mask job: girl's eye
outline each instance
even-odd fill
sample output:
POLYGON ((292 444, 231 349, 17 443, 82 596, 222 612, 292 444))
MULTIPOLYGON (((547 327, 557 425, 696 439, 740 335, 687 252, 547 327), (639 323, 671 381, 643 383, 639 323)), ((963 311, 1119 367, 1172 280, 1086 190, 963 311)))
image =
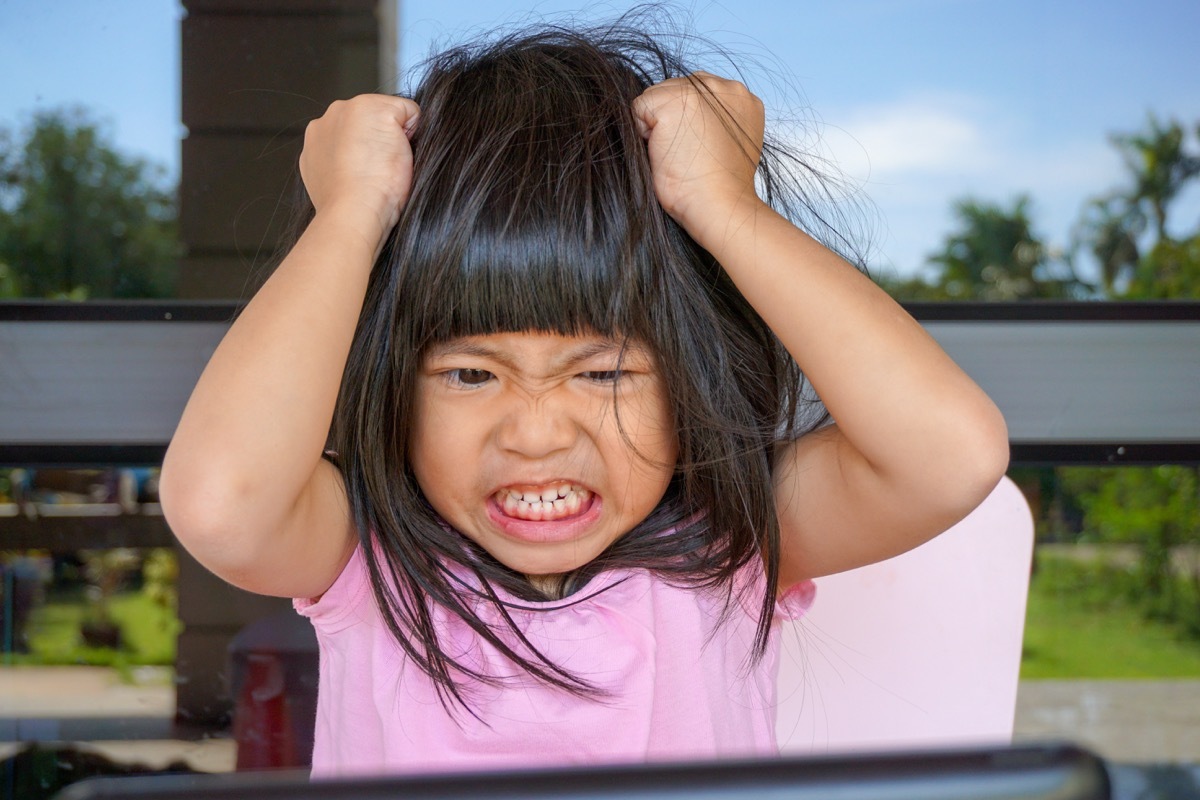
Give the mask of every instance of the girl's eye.
POLYGON ((582 373, 582 377, 597 383, 613 383, 620 379, 624 374, 622 370, 608 370, 606 371, 590 371, 582 373))
POLYGON ((483 385, 493 378, 493 374, 483 369, 466 368, 451 370, 446 373, 449 381, 454 385, 466 387, 474 387, 483 385))

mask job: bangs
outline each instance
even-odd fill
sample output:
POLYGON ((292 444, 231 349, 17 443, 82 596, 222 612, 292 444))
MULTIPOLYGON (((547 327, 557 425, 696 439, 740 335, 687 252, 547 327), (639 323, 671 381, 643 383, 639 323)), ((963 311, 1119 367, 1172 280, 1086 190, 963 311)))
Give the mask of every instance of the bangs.
POLYGON ((562 34, 550 33, 515 48, 501 43, 484 52, 450 51, 433 60, 415 98, 423 109, 413 139, 415 180, 394 239, 397 288, 419 348, 455 337, 529 330, 567 334, 640 335, 648 328, 647 300, 655 295, 655 260, 646 242, 653 214, 663 214, 654 199, 646 148, 634 122, 631 104, 644 87, 634 72, 593 47, 565 46, 562 34))
MULTIPOLYGON (((594 333, 606 336, 643 333, 648 324, 638 310, 653 291, 649 278, 653 271, 648 258, 633 258, 622 234, 598 238, 583 229, 581 215, 547 215, 540 222, 532 214, 517 222, 483 218, 456 221, 456 229, 444 240, 424 241, 415 258, 407 259, 399 285, 414 331, 423 331, 425 341, 413 343, 419 347, 457 337, 507 332, 540 331, 571 335, 594 333)), ((485 201, 491 208, 504 207, 494 194, 485 201)))

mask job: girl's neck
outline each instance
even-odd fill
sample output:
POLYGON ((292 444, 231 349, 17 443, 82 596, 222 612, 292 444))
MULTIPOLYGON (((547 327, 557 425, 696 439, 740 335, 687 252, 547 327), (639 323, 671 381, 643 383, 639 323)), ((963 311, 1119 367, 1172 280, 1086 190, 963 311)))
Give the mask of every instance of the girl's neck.
POLYGON ((547 600, 554 600, 563 599, 563 591, 565 582, 562 575, 555 574, 543 575, 535 575, 527 574, 526 577, 530 584, 539 592, 545 596, 547 600))

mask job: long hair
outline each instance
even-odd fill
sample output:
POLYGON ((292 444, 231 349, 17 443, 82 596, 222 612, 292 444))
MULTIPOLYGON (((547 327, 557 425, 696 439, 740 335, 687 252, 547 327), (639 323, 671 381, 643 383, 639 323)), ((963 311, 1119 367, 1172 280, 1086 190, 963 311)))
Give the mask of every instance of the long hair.
MULTIPOLYGON (((655 197, 646 148, 630 106, 647 86, 698 69, 665 43, 684 37, 648 35, 644 13, 584 30, 548 25, 453 47, 429 59, 413 95, 422 112, 413 135, 414 175, 409 199, 374 268, 341 386, 332 434, 381 616, 407 655, 433 679, 448 709, 455 700, 470 712, 469 682, 503 683, 504 679, 458 662, 442 645, 430 609, 435 604, 457 615, 528 675, 572 693, 596 695, 590 682, 546 658, 513 622, 500 591, 524 600, 546 599, 524 576, 509 569, 446 524, 426 502, 408 461, 416 379, 424 354, 431 345, 457 337, 502 332, 589 333, 642 344, 652 351, 666 388, 678 437, 678 462, 668 490, 652 514, 591 563, 563 579, 563 594, 586 590, 587 581, 600 571, 623 567, 647 568, 683 585, 734 593, 735 573, 760 557, 766 570, 754 658, 765 650, 777 586, 779 529, 771 478, 776 450, 822 420, 819 402, 807 395, 797 365, 714 259, 662 210, 655 197), (490 603, 502 621, 498 630, 483 621, 472 608, 490 603)), ((796 177, 809 168, 767 139, 759 168, 759 192, 788 216, 821 220, 796 177)))

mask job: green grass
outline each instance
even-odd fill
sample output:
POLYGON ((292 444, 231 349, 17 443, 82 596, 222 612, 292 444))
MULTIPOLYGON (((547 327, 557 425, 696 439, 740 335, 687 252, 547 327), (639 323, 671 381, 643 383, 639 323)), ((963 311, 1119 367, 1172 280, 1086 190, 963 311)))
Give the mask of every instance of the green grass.
POLYGON ((115 596, 110 605, 112 616, 122 631, 123 645, 120 650, 89 647, 82 643, 79 632, 81 623, 86 613, 86 605, 79 593, 55 595, 33 613, 28 629, 30 653, 5 655, 6 663, 58 665, 63 664, 108 665, 122 667, 148 664, 155 665, 173 665, 179 623, 175 615, 140 592, 131 592, 115 596))
POLYGON ((1188 639, 1177 627, 1145 620, 1137 609, 1100 591, 1091 569, 1042 560, 1032 582, 1029 596, 1021 673, 1021 678, 1200 678, 1200 641, 1188 639))

